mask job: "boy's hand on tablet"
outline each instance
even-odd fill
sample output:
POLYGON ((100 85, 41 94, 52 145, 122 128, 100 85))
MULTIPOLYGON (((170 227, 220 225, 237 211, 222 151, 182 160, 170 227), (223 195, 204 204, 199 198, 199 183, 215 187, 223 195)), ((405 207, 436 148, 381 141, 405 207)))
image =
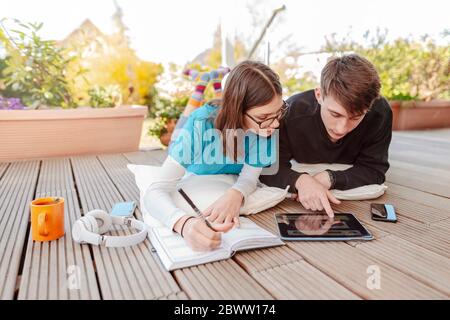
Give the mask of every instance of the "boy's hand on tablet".
POLYGON ((325 210, 328 216, 333 217, 335 216, 330 204, 330 201, 335 204, 340 204, 341 202, 333 196, 329 190, 317 180, 313 177, 307 174, 302 174, 298 179, 296 183, 296 188, 298 191, 298 201, 306 208, 315 211, 320 211, 325 210))
POLYGON ((240 210, 243 200, 243 195, 238 191, 234 189, 229 189, 223 196, 218 199, 202 213, 211 223, 214 228, 218 225, 226 225, 223 227, 226 227, 224 232, 231 230, 234 226, 239 227, 239 216, 240 210))

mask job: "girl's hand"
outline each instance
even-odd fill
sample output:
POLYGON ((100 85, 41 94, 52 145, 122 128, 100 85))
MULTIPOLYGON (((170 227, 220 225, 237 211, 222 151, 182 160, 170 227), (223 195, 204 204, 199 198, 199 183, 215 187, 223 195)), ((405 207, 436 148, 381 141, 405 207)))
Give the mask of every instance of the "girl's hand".
POLYGON ((244 198, 241 192, 235 189, 230 188, 224 195, 217 200, 204 211, 203 214, 212 224, 215 229, 221 225, 225 224, 226 226, 230 225, 225 232, 229 231, 233 226, 239 227, 239 215, 241 206, 244 198))
POLYGON ((209 251, 215 249, 221 245, 221 233, 229 226, 223 225, 219 228, 213 230, 209 227, 207 225, 202 217, 197 217, 197 218, 187 215, 177 221, 174 227, 174 231, 182 235, 186 241, 189 247, 190 247, 195 251, 209 251))

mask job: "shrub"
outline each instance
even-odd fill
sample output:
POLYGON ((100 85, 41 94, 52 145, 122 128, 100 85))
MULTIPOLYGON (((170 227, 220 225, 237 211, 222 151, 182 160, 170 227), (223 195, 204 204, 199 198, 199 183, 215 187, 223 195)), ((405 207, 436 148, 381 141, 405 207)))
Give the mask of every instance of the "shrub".
MULTIPOLYGON (((375 66, 379 73, 382 84, 382 95, 391 100, 417 100, 450 99, 450 45, 439 45, 436 40, 426 35, 420 39, 400 38, 391 42, 387 41, 387 31, 382 32, 378 29, 375 35, 371 36, 370 32, 365 33, 366 44, 360 44, 348 39, 337 39, 335 34, 328 37, 324 50, 335 53, 349 52, 355 52, 369 59, 375 66)), ((444 39, 449 37, 448 33, 443 33, 444 39)))
POLYGON ((108 108, 117 106, 121 104, 122 102, 121 88, 117 85, 112 85, 103 87, 101 86, 97 86, 87 91, 90 98, 89 103, 91 107, 98 108, 108 108))
POLYGON ((21 98, 22 102, 26 105, 32 108, 36 108, 41 105, 69 107, 74 107, 74 102, 69 87, 65 72, 66 65, 74 58, 68 58, 64 56, 62 49, 57 47, 54 41, 44 40, 37 34, 43 25, 30 23, 24 24, 15 20, 18 30, 7 31, 1 23, 0 36, 0 42, 6 50, 7 56, 2 74, 4 85, 9 89, 9 93, 21 98))

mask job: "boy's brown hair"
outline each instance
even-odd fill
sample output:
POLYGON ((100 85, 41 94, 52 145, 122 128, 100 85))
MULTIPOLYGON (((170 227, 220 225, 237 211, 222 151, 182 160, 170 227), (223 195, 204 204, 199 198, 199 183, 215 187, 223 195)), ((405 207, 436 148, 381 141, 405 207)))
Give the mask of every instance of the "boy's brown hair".
POLYGON ((356 54, 350 54, 340 57, 332 58, 325 66, 321 73, 321 91, 323 96, 331 96, 346 109, 349 114, 353 116, 365 113, 373 104, 376 99, 379 98, 381 85, 379 76, 373 64, 368 60, 356 54))

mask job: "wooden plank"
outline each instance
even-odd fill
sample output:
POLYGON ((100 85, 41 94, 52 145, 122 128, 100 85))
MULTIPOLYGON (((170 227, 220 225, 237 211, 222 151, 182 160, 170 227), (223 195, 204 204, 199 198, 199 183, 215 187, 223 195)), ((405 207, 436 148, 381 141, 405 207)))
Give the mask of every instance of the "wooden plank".
POLYGON ((175 293, 165 296, 158 298, 158 300, 188 300, 188 296, 183 292, 182 291, 175 293))
POLYGON ((430 179, 430 177, 424 174, 419 174, 413 170, 411 170, 400 168, 391 168, 386 174, 386 181, 393 183, 418 190, 429 193, 445 197, 450 198, 450 190, 448 187, 449 184, 443 179, 430 179))
MULTIPOLYGON (((358 299, 359 297, 349 290, 304 260, 302 256, 287 246, 270 248, 238 253, 233 258, 277 299, 358 299)), ((276 207, 250 217, 252 220, 262 227, 275 232, 273 214, 282 211, 276 207)))
POLYGON ((157 150, 146 152, 146 154, 150 156, 155 162, 155 163, 159 163, 162 164, 166 158, 168 153, 168 150, 166 149, 160 149, 162 150, 157 150))
POLYGON ((71 230, 74 223, 81 215, 79 204, 75 188, 69 159, 53 159, 42 161, 41 169, 35 197, 57 196, 65 198, 65 236, 55 241, 41 243, 32 241, 31 233, 29 234, 23 271, 18 296, 19 300, 29 299, 34 300, 61 299, 66 300, 71 299, 96 300, 100 299, 100 294, 91 257, 88 246, 84 246, 74 243, 71 236, 71 230))
POLYGON ((447 212, 450 211, 450 199, 444 197, 438 196, 407 187, 399 185, 392 183, 385 183, 388 187, 387 193, 391 195, 395 195, 397 197, 414 203, 419 201, 420 198, 420 204, 447 212))
POLYGON ((269 289, 273 296, 277 299, 315 299, 325 299, 329 300, 340 299, 360 299, 358 296, 327 276, 304 260, 278 266, 253 273, 252 276, 260 282, 265 287, 269 289))
MULTIPOLYGON (((436 150, 441 151, 450 151, 450 139, 442 139, 438 137, 432 137, 424 135, 423 132, 414 133, 414 134, 403 132, 394 132, 392 136, 392 142, 396 143, 397 142, 412 145, 412 148, 418 148, 418 146, 423 146, 425 145, 436 150)), ((438 130, 433 130, 436 132, 438 130)))
POLYGON ((426 140, 431 140, 434 142, 450 143, 450 128, 441 128, 439 129, 418 130, 404 131, 396 131, 397 135, 401 136, 405 136, 410 138, 413 140, 418 138, 426 140))
POLYGON ((342 285, 350 289, 360 296, 366 299, 445 299, 447 296, 383 262, 375 257, 362 253, 356 248, 349 246, 344 243, 311 243, 307 242, 297 243, 291 242, 289 246, 304 256, 305 260, 312 264, 334 279, 342 285), (371 267, 379 267, 381 280, 379 289, 371 289, 367 284, 370 280, 370 276, 369 272, 371 267))
MULTIPOLYGON (((303 256, 305 260, 360 296, 366 299, 434 298, 443 298, 447 295, 404 273, 384 262, 380 259, 365 252, 360 252, 358 246, 352 247, 343 242, 337 243, 326 242, 322 243, 318 242, 290 242, 289 246, 303 256), (366 282, 369 276, 366 272, 370 266, 377 266, 382 271, 383 283, 380 290, 372 290, 368 289, 366 282)), ((286 201, 281 204, 282 208, 289 212, 301 210, 301 205, 293 201, 286 201)), ((357 214, 358 218, 366 223, 361 214, 357 214)), ((381 240, 380 238, 372 241, 374 244, 381 240)), ((341 209, 342 205, 336 207, 341 209)), ((388 225, 399 226, 393 224, 388 225)))
POLYGON ((15 292, 16 285, 24 243, 27 235, 27 229, 29 221, 29 204, 33 200, 36 183, 39 171, 39 161, 22 162, 12 163, 0 181, 0 284, 0 299, 13 299, 15 292))
POLYGON ((220 261, 174 271, 174 275, 182 288, 188 294, 191 299, 231 299, 235 300, 262 299, 273 299, 273 297, 248 274, 232 260, 228 260, 220 261))
POLYGON ((413 164, 433 169, 450 170, 450 162, 447 160, 450 159, 450 143, 447 141, 444 142, 429 138, 425 139, 420 135, 416 135, 413 139, 402 137, 393 137, 389 150, 389 156, 390 160, 396 160, 404 164, 413 164))
POLYGON ((10 164, 5 162, 0 162, 0 181, 6 171, 10 164))
POLYGON ((283 246, 281 247, 269 248, 263 249, 239 252, 235 254, 234 259, 244 269, 249 273, 253 273, 266 270, 271 269, 291 263, 294 263, 303 260, 303 258, 295 252, 289 249, 288 247, 283 246))
MULTIPOLYGON (((441 169, 436 167, 435 165, 427 166, 413 163, 409 163, 405 161, 389 160, 390 164, 392 168, 397 168, 412 171, 421 176, 430 178, 430 180, 435 181, 435 179, 442 179, 445 181, 450 181, 450 163, 449 165, 449 169, 441 169)), ((448 163, 450 159, 450 154, 448 158, 441 155, 440 156, 436 155, 434 158, 434 164, 435 164, 437 160, 441 159, 447 163, 448 163)))
POLYGON ((450 171, 450 165, 448 164, 448 160, 450 156, 443 156, 442 154, 438 156, 429 154, 425 155, 421 152, 405 151, 401 152, 397 150, 389 153, 389 161, 395 161, 399 162, 403 164, 416 165, 422 167, 429 168, 433 168, 436 170, 450 171))
MULTIPOLYGON (((125 156, 121 154, 114 155, 104 155, 97 157, 111 180, 119 192, 126 201, 136 201, 137 204, 140 205, 139 200, 140 194, 135 182, 134 174, 128 170, 127 165, 129 162, 125 156)), ((142 221, 141 211, 137 209, 136 213, 136 217, 142 221)))
MULTIPOLYGON (((410 152, 408 151, 417 152, 422 152, 423 155, 430 155, 438 157, 450 156, 450 143, 437 143, 432 140, 428 140, 416 139, 413 141, 402 139, 393 139, 390 145, 390 151, 396 153, 396 155, 400 155, 404 152, 410 152)), ((416 159, 410 159, 406 158, 407 162, 415 163, 416 159)), ((429 159, 425 157, 423 158, 422 157, 418 159, 429 159)))
POLYGON ((405 273, 438 290, 450 297, 450 259, 418 246, 398 237, 393 235, 374 241, 361 243, 356 247, 369 255, 373 256, 405 273))
POLYGON ((446 219, 441 221, 433 223, 432 226, 438 228, 442 228, 440 229, 447 231, 447 233, 450 229, 450 219, 446 219))
POLYGON ((417 198, 415 200, 402 198, 390 193, 389 189, 384 195, 376 199, 368 201, 366 202, 373 203, 386 203, 395 204, 396 210, 401 215, 408 218, 422 223, 429 224, 448 218, 450 218, 450 207, 444 209, 431 207, 423 204, 422 198, 424 193, 416 194, 417 198))
MULTIPOLYGON (((124 248, 107 248, 100 246, 92 246, 92 250, 97 269, 97 273, 102 295, 106 299, 154 299, 176 293, 181 290, 169 273, 165 272, 159 262, 151 251, 151 246, 148 240, 136 246, 124 248)), ((96 157, 89 156, 72 158, 73 168, 83 211, 87 212, 94 209, 101 209, 110 211, 115 202, 125 201, 115 186, 96 157)), ((117 226, 111 235, 120 235, 131 234, 131 230, 117 226)))
POLYGON ((152 151, 127 153, 123 154, 128 160, 131 164, 132 163, 143 165, 152 165, 154 166, 161 165, 167 156, 167 150, 156 150, 152 151))
MULTIPOLYGON (((135 201, 140 207, 139 196, 139 191, 136 185, 134 175, 127 169, 128 160, 121 153, 116 155, 103 155, 98 157, 99 160, 105 170, 105 171, 125 201, 135 201)), ((164 273, 167 278, 171 279, 171 274, 164 269, 159 264, 159 258, 153 254, 151 258, 155 259, 154 263, 159 265, 160 267, 159 273, 164 273)), ((137 209, 135 213, 136 218, 142 220, 142 214, 140 209, 137 209)), ((170 280, 174 282, 176 280, 170 280)), ((150 247, 151 243, 149 243, 150 247)), ((177 291, 173 293, 179 292, 177 291)))

